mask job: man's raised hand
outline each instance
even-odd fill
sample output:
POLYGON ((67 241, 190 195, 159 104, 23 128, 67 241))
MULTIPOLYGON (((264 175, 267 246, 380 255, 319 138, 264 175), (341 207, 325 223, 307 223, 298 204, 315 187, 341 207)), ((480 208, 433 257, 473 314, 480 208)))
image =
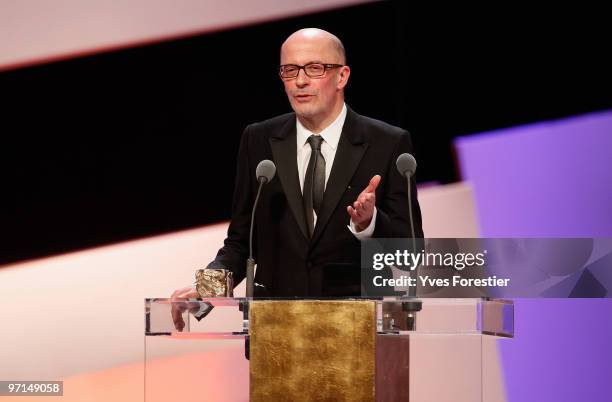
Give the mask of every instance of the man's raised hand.
POLYGON ((378 175, 373 176, 368 185, 359 195, 352 206, 347 206, 347 211, 358 232, 362 231, 368 227, 372 218, 376 201, 375 191, 381 180, 381 175, 378 175))

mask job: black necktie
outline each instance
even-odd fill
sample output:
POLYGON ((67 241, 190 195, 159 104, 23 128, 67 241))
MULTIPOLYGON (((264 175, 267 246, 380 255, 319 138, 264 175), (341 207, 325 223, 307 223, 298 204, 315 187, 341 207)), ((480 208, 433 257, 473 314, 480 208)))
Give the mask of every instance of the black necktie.
POLYGON ((313 209, 319 217, 325 186, 325 161, 321 152, 321 144, 323 140, 321 136, 317 135, 311 135, 308 140, 312 150, 305 177, 303 189, 303 196, 306 219, 309 232, 312 237, 314 230, 314 220, 313 209))

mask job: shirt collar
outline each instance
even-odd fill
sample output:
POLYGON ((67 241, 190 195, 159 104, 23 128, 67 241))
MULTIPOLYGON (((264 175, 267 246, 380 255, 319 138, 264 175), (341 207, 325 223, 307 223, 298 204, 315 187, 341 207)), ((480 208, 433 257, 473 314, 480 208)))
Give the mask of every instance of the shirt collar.
MULTIPOLYGON (((341 112, 333 122, 319 133, 323 139, 334 151, 338 145, 347 113, 347 108, 344 102, 341 112)), ((296 117, 296 126, 298 145, 302 146, 307 143, 307 140, 310 135, 314 134, 303 126, 300 121, 296 117)))

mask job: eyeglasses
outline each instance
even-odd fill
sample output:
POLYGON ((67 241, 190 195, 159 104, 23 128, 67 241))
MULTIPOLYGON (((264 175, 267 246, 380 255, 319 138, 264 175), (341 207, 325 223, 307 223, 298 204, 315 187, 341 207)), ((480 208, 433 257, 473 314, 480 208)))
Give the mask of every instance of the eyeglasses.
POLYGON ((281 65, 279 70, 279 74, 282 79, 287 79, 296 78, 298 75, 300 70, 303 69, 308 77, 313 78, 322 77, 328 69, 343 67, 345 65, 337 64, 311 63, 302 66, 291 64, 281 65))

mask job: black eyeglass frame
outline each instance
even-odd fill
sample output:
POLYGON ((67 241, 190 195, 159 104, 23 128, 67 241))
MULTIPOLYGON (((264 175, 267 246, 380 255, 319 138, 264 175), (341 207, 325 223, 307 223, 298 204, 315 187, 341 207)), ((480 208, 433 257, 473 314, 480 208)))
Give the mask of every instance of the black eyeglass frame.
POLYGON ((335 68, 340 68, 346 66, 342 64, 322 63, 318 63, 312 62, 314 63, 308 63, 302 66, 294 64, 287 64, 279 66, 279 75, 281 79, 293 79, 298 77, 299 71, 303 69, 306 75, 310 78, 319 78, 325 76, 327 70, 335 68), (306 67, 310 66, 313 65, 319 65, 323 66, 323 71, 321 75, 312 76, 307 72, 306 67), (283 68, 288 66, 297 67, 297 71, 295 76, 289 77, 283 77, 283 68))

